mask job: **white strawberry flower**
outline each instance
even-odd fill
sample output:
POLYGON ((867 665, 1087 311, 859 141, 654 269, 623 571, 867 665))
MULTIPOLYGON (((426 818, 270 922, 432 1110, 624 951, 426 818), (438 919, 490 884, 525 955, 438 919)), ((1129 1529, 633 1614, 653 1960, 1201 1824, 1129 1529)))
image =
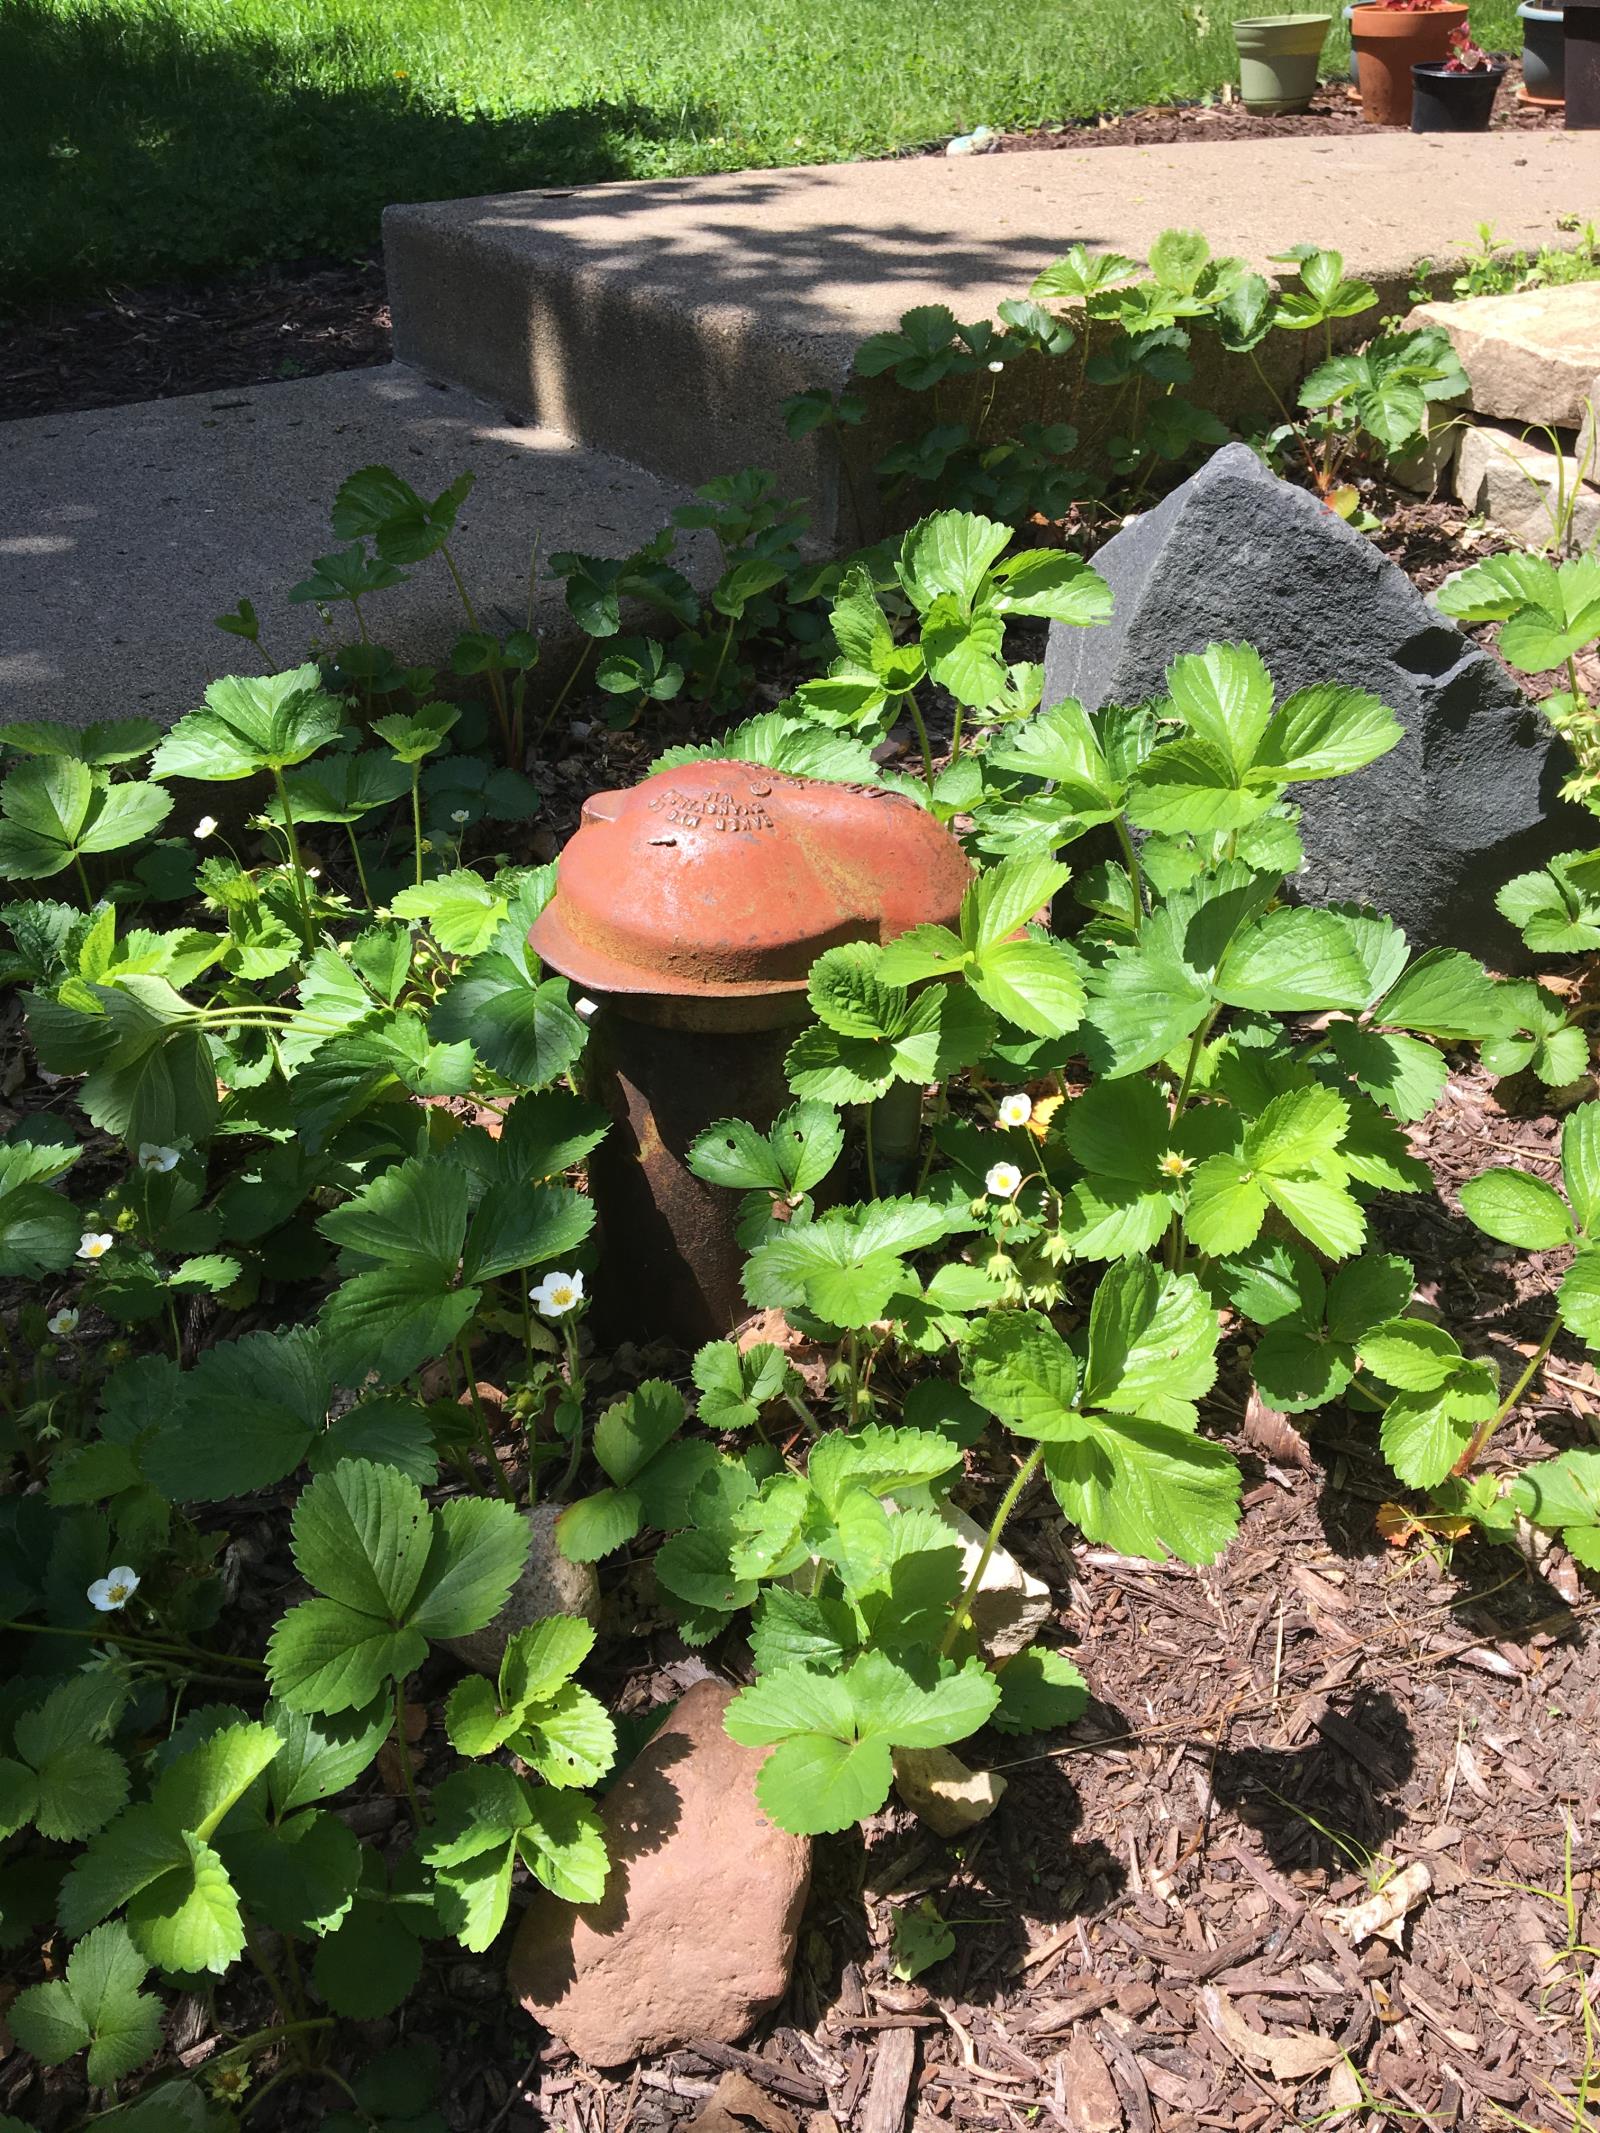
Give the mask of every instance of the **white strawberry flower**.
POLYGON ((464 808, 452 811, 450 818, 452 822, 458 825, 466 825, 470 820, 470 811, 464 808))
POLYGON ((530 1300, 541 1314, 547 1317, 560 1317, 573 1309, 584 1299, 583 1273, 575 1271, 570 1273, 554 1272, 547 1275, 529 1291, 530 1300))
POLYGON ((165 1175, 177 1166, 181 1158, 179 1150, 159 1144, 141 1143, 137 1152, 137 1165, 140 1170, 165 1175))
POLYGON ((102 1258, 112 1250, 115 1240, 113 1233, 98 1233, 84 1232, 76 1256, 80 1259, 93 1262, 102 1258))
POLYGON ((48 1332, 56 1339, 69 1339, 76 1333, 81 1314, 76 1309, 69 1307, 62 1307, 49 1317, 46 1322, 48 1332))
POLYGON ((208 814, 200 819, 195 827, 194 834, 196 838, 202 840, 208 838, 214 834, 218 827, 217 818, 208 814))
POLYGON ((1032 1100, 1025 1092, 1014 1092, 1001 1099, 997 1109, 997 1119, 1003 1127, 1025 1127, 1031 1118, 1033 1110, 1032 1100))
POLYGON ((130 1566, 118 1566, 111 1569, 106 1577, 92 1582, 87 1589, 87 1596, 93 1607, 102 1612, 112 1612, 121 1610, 138 1590, 140 1578, 130 1566))
POLYGON ((998 1162, 990 1168, 985 1177, 986 1190, 990 1195, 1009 1200, 1016 1194, 1022 1182, 1022 1172, 1016 1165, 1008 1162, 998 1162))

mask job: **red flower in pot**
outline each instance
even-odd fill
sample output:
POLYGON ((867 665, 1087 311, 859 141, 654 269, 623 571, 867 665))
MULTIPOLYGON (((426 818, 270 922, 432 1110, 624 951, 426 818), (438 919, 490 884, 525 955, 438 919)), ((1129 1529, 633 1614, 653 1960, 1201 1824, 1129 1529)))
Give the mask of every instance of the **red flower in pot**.
POLYGON ((1417 63, 1412 67, 1413 89, 1412 131, 1423 132, 1487 130, 1496 96, 1507 67, 1505 58, 1483 52, 1463 25, 1451 33, 1447 55, 1442 62, 1417 63))

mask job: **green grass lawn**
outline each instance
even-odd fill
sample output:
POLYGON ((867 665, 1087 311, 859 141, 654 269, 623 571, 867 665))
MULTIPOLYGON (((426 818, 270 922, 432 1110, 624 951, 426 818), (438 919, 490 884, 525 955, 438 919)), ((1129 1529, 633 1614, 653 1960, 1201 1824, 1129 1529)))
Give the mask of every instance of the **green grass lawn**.
MULTIPOLYGON (((1030 126, 1214 88, 1234 72, 1230 22, 1258 0, 753 0, 5 0, 0 7, 0 293, 19 298, 364 248, 375 241, 384 204, 520 187, 872 157, 976 126, 1030 126)), ((1473 24, 1483 42, 1516 44, 1512 0, 1477 0, 1473 24)), ((1330 62, 1347 49, 1337 20, 1330 62)))

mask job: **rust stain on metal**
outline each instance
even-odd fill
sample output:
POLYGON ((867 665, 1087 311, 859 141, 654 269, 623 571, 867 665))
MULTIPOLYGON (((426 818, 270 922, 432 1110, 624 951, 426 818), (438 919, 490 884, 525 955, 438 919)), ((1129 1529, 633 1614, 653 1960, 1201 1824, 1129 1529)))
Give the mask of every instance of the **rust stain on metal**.
POLYGON ((917 804, 883 788, 841 785, 763 771, 734 761, 707 761, 661 773, 629 791, 601 793, 585 803, 582 825, 561 856, 556 897, 532 930, 539 957, 592 992, 733 1001, 803 993, 810 966, 824 949, 851 941, 888 941, 915 923, 954 922, 970 871, 957 843, 917 804))
POLYGON ((808 1017, 807 974, 823 949, 853 941, 886 942, 921 922, 955 923, 971 871, 957 841, 915 803, 882 788, 806 779, 717 759, 666 771, 630 790, 594 794, 559 862, 557 893, 530 932, 536 954, 600 1004, 584 1069, 587 1089, 611 1113, 613 1128, 589 1161, 608 1279, 595 1304, 616 1333, 656 1332, 693 1343, 728 1330, 744 1312, 735 1194, 696 1179, 684 1160, 691 1141, 717 1116, 743 1116, 764 1130, 790 1099, 783 1064, 793 1025, 808 1017))

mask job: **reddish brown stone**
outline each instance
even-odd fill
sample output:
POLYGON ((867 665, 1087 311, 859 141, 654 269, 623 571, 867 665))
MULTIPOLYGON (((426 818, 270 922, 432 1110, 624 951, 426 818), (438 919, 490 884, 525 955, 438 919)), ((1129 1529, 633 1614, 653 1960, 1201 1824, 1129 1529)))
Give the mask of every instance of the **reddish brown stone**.
POLYGON ((539 1889, 520 1926, 509 1965, 509 1983, 527 2012, 593 2065, 609 2067, 701 2037, 738 2041, 786 1989, 810 1876, 810 1841, 775 1828, 756 1803, 755 1778, 767 1751, 740 1746, 727 1737, 722 1718, 734 1691, 722 1682, 697 1682, 600 1803, 612 1865, 602 1901, 574 1908, 539 1889))

